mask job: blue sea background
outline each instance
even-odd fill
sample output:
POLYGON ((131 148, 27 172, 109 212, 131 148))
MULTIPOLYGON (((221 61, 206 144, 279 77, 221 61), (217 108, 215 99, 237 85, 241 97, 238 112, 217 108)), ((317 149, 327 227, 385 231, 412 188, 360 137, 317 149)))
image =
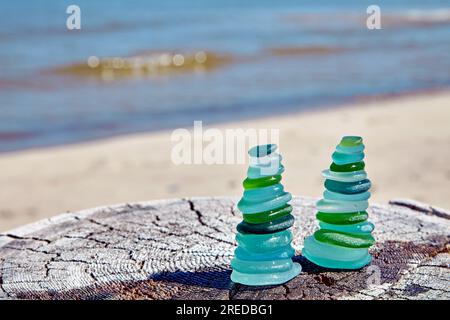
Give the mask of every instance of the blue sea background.
POLYGON ((450 1, 387 0, 383 1, 346 0, 334 1, 272 1, 266 0, 244 1, 214 0, 192 1, 175 0, 163 1, 36 0, 32 1, 0 1, 0 152, 51 145, 71 143, 122 134, 191 126, 194 120, 202 120, 206 123, 251 118, 310 109, 337 104, 354 99, 446 88, 450 86, 450 1), (166 51, 184 52, 202 50, 239 57, 236 61, 202 73, 193 72, 126 79, 106 83, 89 77, 72 77, 47 72, 54 68, 85 62, 89 56, 108 57, 127 57, 143 51, 166 51), (66 7, 76 3, 81 9, 82 30, 70 31, 66 29, 66 7), (281 55, 269 54, 273 48, 308 48, 321 47, 340 50, 319 54, 295 54, 281 55), (368 30, 365 23, 367 7, 372 4, 380 6, 382 30, 368 30))

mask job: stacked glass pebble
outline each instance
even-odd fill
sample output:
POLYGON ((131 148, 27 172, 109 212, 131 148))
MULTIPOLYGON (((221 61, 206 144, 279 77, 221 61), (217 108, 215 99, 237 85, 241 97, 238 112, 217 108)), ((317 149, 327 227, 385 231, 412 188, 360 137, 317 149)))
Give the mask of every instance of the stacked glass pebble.
POLYGON ((292 206, 288 203, 292 197, 290 193, 284 191, 284 187, 280 182, 284 168, 281 164, 281 156, 276 152, 277 146, 272 144, 253 147, 249 150, 250 160, 247 176, 243 184, 245 190, 242 198, 238 204, 238 208, 243 214, 243 220, 237 227, 236 239, 238 246, 235 252, 235 256, 231 263, 233 269, 231 280, 237 283, 248 285, 274 285, 284 283, 298 275, 301 271, 301 265, 292 262, 292 258, 295 252, 291 245, 293 237, 289 228, 294 224, 294 218, 291 214, 292 206))
POLYGON ((344 136, 332 156, 333 162, 328 170, 322 172, 325 179, 323 198, 316 203, 318 212, 316 216, 319 221, 320 229, 306 239, 302 253, 307 259, 322 267, 342 269, 358 269, 370 263, 371 259, 368 249, 375 241, 371 234, 374 228, 373 224, 367 221, 368 217, 367 211, 370 194, 369 189, 372 183, 367 178, 364 160, 364 145, 361 137, 353 136, 344 136))

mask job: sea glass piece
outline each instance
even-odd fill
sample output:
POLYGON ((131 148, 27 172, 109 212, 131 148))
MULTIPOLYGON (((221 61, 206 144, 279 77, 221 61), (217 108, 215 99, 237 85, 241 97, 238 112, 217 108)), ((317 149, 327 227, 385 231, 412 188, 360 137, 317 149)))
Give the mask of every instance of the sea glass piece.
POLYGON ((266 187, 254 189, 246 190, 244 191, 243 198, 249 201, 265 201, 271 199, 271 198, 280 196, 285 193, 283 185, 278 183, 278 184, 273 185, 266 187))
POLYGON ((339 144, 340 145, 336 146, 336 151, 340 153, 346 153, 350 154, 355 153, 359 153, 364 151, 365 147, 363 144, 354 146, 352 147, 343 146, 339 144))
POLYGON ((314 238, 321 242, 333 244, 340 246, 346 247, 357 248, 367 248, 373 245, 375 240, 370 234, 352 234, 335 231, 334 230, 320 229, 314 233, 314 238))
POLYGON ((265 187, 279 183, 281 180, 281 175, 277 175, 275 176, 269 176, 261 178, 256 179, 252 179, 248 178, 244 180, 243 185, 246 190, 265 187))
POLYGON ((242 247, 236 248, 235 253, 235 257, 241 260, 250 261, 263 261, 270 260, 287 259, 292 257, 295 253, 295 251, 290 244, 285 246, 284 246, 272 251, 268 252, 252 252, 247 250, 242 247))
POLYGON ((292 264, 292 259, 266 260, 258 261, 258 262, 242 260, 234 258, 231 262, 232 269, 236 269, 246 273, 266 273, 268 269, 274 272, 281 272, 290 271, 292 264))
POLYGON ((367 173, 363 170, 356 171, 352 172, 334 172, 328 169, 322 171, 322 176, 326 179, 341 182, 356 182, 367 179, 367 173))
POLYGON ((288 192, 284 192, 284 193, 271 199, 263 201, 248 201, 245 197, 239 201, 238 206, 240 211, 246 214, 254 214, 260 212, 269 211, 279 207, 288 202, 292 199, 292 195, 288 192))
POLYGON ((359 260, 365 257, 367 253, 367 248, 351 248, 334 245, 317 241, 312 234, 305 239, 305 246, 302 252, 303 255, 305 255, 305 251, 309 251, 312 255, 317 256, 327 257, 329 259, 341 261, 346 261, 359 260))
POLYGON ((312 262, 318 265, 326 268, 355 270, 363 267, 371 262, 371 258, 367 248, 360 249, 356 248, 347 248, 316 241, 313 236, 310 236, 305 239, 305 245, 302 251, 302 255, 312 262))
POLYGON ((237 243, 244 248, 251 251, 256 252, 261 252, 274 250, 279 247, 289 245, 292 241, 292 233, 288 230, 285 230, 274 233, 262 234, 249 234, 237 233, 236 238, 237 243))
POLYGON ((277 150, 277 145, 275 144, 267 144, 265 145, 258 145, 249 149, 248 153, 250 157, 261 157, 266 156, 271 154, 277 150))
POLYGON ((365 166, 365 164, 363 161, 359 161, 361 162, 352 163, 341 165, 339 165, 333 162, 330 167, 330 170, 336 172, 351 172, 360 170, 364 170, 365 166))
POLYGON ((277 167, 281 164, 282 156, 277 153, 273 153, 266 156, 258 157, 251 157, 249 161, 249 167, 268 167, 270 166, 275 168, 273 169, 277 169, 277 167))
POLYGON ((246 233, 263 234, 276 232, 282 230, 289 228, 293 225, 295 220, 293 216, 289 214, 278 219, 264 223, 254 224, 248 223, 244 221, 238 224, 237 231, 241 233, 246 233))
POLYGON ((363 145, 363 141, 362 137, 358 136, 343 136, 341 140, 339 145, 340 145, 343 147, 355 147, 361 145, 363 145))
POLYGON ((304 246, 302 253, 308 260, 323 267, 338 269, 358 269, 370 263, 371 257, 367 249, 375 243, 372 233, 375 227, 373 223, 367 221, 368 215, 367 211, 369 204, 371 182, 367 177, 364 160, 364 145, 361 137, 353 136, 347 136, 342 138, 332 156, 333 162, 328 169, 323 171, 325 190, 323 194, 323 199, 319 200, 316 205, 318 211, 316 217, 319 221, 320 229, 305 239, 304 246))
POLYGON ((242 272, 237 269, 234 269, 231 275, 231 280, 234 282, 243 284, 248 285, 261 286, 281 284, 287 282, 297 276, 301 272, 301 268, 300 264, 296 263, 292 263, 291 268, 287 271, 281 272, 259 273, 250 273, 242 272))
POLYGON ((332 161, 338 165, 344 165, 362 161, 364 158, 364 153, 350 153, 352 154, 347 153, 343 153, 336 151, 335 151, 332 156, 332 161))
POLYGON ((367 212, 363 211, 365 212, 343 213, 331 213, 319 212, 316 214, 316 218, 321 221, 328 223, 340 225, 347 224, 352 224, 362 222, 366 220, 367 220, 368 216, 367 212))
POLYGON ((368 191, 354 194, 343 194, 326 190, 323 193, 323 198, 328 200, 332 200, 353 201, 359 201, 368 200, 372 194, 368 191))
POLYGON ((325 188, 331 191, 339 193, 348 194, 352 194, 364 192, 369 190, 371 186, 371 182, 367 179, 355 182, 343 182, 327 179, 324 184, 325 188))
POLYGON ((353 201, 333 200, 322 199, 317 202, 316 206, 318 211, 332 213, 346 212, 350 212, 363 211, 367 209, 369 205, 367 200, 361 201, 353 201))
POLYGON ((249 167, 247 172, 247 176, 251 179, 256 179, 265 177, 273 175, 280 175, 285 171, 284 166, 280 166, 277 168, 273 168, 269 166, 260 166, 258 167, 249 167))
POLYGON ((287 215, 291 213, 292 211, 292 206, 288 205, 283 206, 283 207, 268 211, 262 212, 255 214, 243 214, 243 219, 245 222, 257 224, 259 223, 263 223, 277 219, 287 215))
POLYGON ((243 221, 237 225, 236 241, 238 245, 235 251, 235 255, 231 263, 232 270, 231 281, 247 285, 276 285, 289 281, 301 272, 301 265, 293 262, 292 258, 295 252, 291 245, 293 237, 290 230, 295 220, 291 214, 292 206, 288 204, 292 198, 291 194, 285 191, 283 186, 280 182, 284 168, 281 162, 282 157, 276 152, 277 146, 273 144, 253 147, 249 152, 250 158, 250 165, 247 171, 247 178, 243 181, 244 193, 237 206, 243 215, 243 221))
POLYGON ((319 224, 321 228, 321 229, 332 230, 345 233, 358 234, 364 234, 371 233, 374 229, 374 224, 370 222, 366 221, 364 221, 360 223, 342 225, 336 224, 332 224, 320 221, 319 224))

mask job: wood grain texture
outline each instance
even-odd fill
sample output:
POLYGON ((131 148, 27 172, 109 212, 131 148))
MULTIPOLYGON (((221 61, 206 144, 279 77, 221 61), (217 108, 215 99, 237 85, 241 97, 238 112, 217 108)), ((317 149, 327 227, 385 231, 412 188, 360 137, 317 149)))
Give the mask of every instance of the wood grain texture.
POLYGON ((371 205, 369 219, 377 225, 374 234, 378 242, 371 250, 374 259, 371 265, 357 271, 335 271, 321 268, 309 262, 300 255, 304 237, 318 228, 315 218, 315 199, 296 197, 292 202, 297 220, 293 228, 297 255, 294 259, 302 264, 304 273, 282 286, 254 288, 231 283, 229 277, 231 272, 229 264, 233 254, 235 227, 241 220, 241 215, 235 208, 236 199, 224 198, 206 198, 178 199, 121 205, 92 209, 76 213, 68 213, 8 232, 0 234, 0 298, 11 299, 281 299, 450 299, 449 212, 431 206, 403 200, 396 200, 386 205, 371 205))

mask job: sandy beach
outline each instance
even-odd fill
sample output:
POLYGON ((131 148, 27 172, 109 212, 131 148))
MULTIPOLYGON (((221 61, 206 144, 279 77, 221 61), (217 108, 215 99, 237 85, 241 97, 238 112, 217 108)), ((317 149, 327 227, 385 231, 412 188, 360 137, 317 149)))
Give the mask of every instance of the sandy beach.
MULTIPOLYGON (((325 109, 248 121, 225 123, 213 126, 223 130, 229 128, 247 128, 280 129, 280 149, 286 169, 283 179, 286 189, 295 195, 321 196, 323 184, 320 172, 329 166, 332 151, 342 135, 351 134, 363 136, 366 144, 366 168, 373 183, 371 202, 384 202, 397 198, 408 198, 450 209, 450 170, 448 164, 450 157, 450 91, 428 94, 420 94, 352 104, 325 109)), ((170 140, 171 130, 154 133, 131 135, 85 143, 1 154, 0 159, 0 230, 4 231, 17 226, 68 211, 74 211, 101 205, 174 197, 227 195, 240 196, 242 191, 241 183, 245 176, 247 165, 174 165, 170 157, 173 144, 170 140)))

